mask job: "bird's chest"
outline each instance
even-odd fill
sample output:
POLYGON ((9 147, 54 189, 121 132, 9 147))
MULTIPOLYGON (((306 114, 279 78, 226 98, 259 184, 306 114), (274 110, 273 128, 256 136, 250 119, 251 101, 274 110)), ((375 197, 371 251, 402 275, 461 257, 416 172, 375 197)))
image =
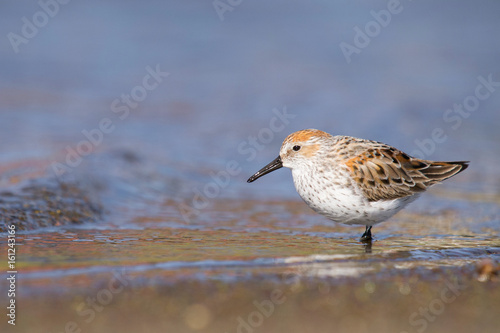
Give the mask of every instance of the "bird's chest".
POLYGON ((298 170, 292 170, 294 182, 297 191, 303 200, 314 210, 319 213, 327 216, 332 219, 343 219, 355 208, 364 205, 366 200, 354 185, 352 179, 342 169, 330 169, 332 170, 305 172, 298 170))

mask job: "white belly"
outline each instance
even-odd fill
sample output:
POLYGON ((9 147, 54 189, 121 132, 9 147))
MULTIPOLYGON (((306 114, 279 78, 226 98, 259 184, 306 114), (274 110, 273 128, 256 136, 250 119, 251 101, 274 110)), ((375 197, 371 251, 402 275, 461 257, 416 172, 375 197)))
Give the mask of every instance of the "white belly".
POLYGON ((378 201, 369 201, 364 197, 362 192, 347 175, 327 173, 304 173, 300 171, 292 170, 295 187, 302 199, 315 211, 338 223, 350 224, 373 225, 386 220, 395 214, 409 203, 416 199, 419 195, 414 195, 398 199, 378 201))

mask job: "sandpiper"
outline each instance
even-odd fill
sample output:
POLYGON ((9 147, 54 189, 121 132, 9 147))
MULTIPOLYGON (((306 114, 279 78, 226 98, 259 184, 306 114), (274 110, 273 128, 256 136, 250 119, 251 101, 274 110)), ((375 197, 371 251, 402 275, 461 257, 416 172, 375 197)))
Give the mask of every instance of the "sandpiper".
POLYGON ((248 179, 249 183, 283 166, 291 169, 295 187, 302 199, 315 211, 336 222, 347 224, 356 224, 365 225, 366 229, 361 238, 361 242, 371 242, 372 238, 371 229, 373 225, 385 221, 403 208, 431 186, 455 175, 468 167, 468 161, 450 162, 439 162, 415 158, 399 150, 384 143, 346 136, 334 136, 316 129, 307 129, 292 133, 284 141, 281 147, 279 156, 248 179))

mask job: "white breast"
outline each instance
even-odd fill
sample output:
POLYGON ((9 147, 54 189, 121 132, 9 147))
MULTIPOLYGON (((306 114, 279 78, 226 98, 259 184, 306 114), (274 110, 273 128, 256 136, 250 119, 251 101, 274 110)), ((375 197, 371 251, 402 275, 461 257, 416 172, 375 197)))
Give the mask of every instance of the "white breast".
POLYGON ((364 196, 362 192, 355 184, 348 174, 346 170, 335 169, 322 172, 306 172, 293 168, 292 173, 296 190, 304 201, 315 211, 336 222, 347 224, 373 225, 383 221, 391 217, 409 203, 417 198, 417 195, 407 197, 399 199, 379 201, 369 201, 364 196))

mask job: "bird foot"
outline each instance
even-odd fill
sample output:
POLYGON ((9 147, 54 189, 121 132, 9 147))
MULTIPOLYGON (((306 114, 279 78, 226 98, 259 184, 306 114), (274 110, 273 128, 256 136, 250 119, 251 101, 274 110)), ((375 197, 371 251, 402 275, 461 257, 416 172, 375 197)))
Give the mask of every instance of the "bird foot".
POLYGON ((363 236, 360 238, 360 242, 365 243, 371 243, 373 239, 373 237, 369 236, 363 236))
POLYGON ((372 226, 366 226, 365 232, 363 234, 360 239, 360 242, 365 243, 371 243, 373 239, 371 232, 371 230, 372 226))

